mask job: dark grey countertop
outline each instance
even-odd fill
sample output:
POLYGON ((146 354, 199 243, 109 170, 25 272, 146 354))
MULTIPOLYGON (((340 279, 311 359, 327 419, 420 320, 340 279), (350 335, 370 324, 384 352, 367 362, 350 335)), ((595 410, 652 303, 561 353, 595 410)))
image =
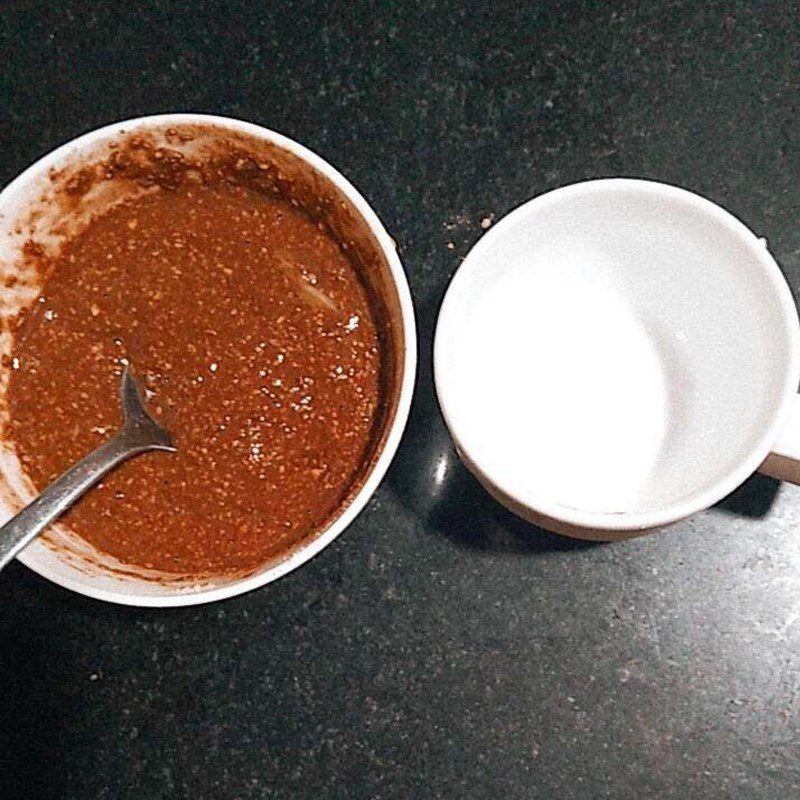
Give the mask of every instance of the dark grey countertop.
POLYGON ((157 611, 114 607, 62 591, 15 563, 0 575, 0 798, 19 798, 521 798, 791 798, 800 796, 800 490, 757 477, 717 507, 657 535, 614 545, 578 544, 526 525, 495 504, 457 463, 434 400, 429 361, 435 314, 449 278, 481 231, 478 223, 552 187, 592 176, 635 175, 682 184, 726 206, 767 239, 796 293, 800 286, 800 17, 798 5, 749 2, 409 3, 183 3, 7 2, 0 9, 0 181, 6 182, 46 151, 88 129, 122 118, 161 111, 192 110, 232 115, 274 128, 302 141, 341 169, 365 194, 399 244, 419 315, 421 365, 412 417, 402 448, 378 493, 345 535, 296 573, 249 595, 206 607, 157 611), (441 485, 432 478, 442 458, 447 468, 441 485))

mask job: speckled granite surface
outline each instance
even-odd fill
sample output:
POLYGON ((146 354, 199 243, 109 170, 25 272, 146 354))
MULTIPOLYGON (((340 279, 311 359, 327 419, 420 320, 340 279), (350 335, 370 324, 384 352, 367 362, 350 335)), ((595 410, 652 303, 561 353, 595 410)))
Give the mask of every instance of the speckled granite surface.
POLYGON ((0 181, 4 182, 54 146, 90 128, 128 116, 171 110, 200 110, 242 117, 296 137, 339 167, 366 194, 399 244, 419 311, 421 364, 414 414, 400 454, 370 506, 338 541, 300 571, 251 595, 207 607, 173 611, 126 610, 70 595, 14 563, 0 578, 0 796, 4 798, 522 798, 789 798, 800 796, 800 490, 757 477, 725 503, 660 535, 604 547, 569 542, 521 523, 492 502, 456 462, 432 395, 429 353, 435 313, 449 278, 480 232, 479 219, 503 213, 536 193, 577 179, 613 173, 678 182, 723 204, 767 238, 796 293, 800 288, 800 25, 797 5, 747 2, 417 4, 148 2, 136 5, 66 2, 6 2, 0 9, 0 181), (443 462, 442 484, 432 478, 443 462))

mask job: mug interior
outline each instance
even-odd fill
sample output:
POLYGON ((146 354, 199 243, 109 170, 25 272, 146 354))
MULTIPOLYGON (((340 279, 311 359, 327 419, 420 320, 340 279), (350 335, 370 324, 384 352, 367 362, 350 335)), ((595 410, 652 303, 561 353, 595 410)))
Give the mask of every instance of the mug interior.
MULTIPOLYGON (((359 194, 325 162, 292 141, 270 131, 238 121, 200 115, 170 115, 123 122, 83 136, 43 158, 8 186, 0 196, 0 277, 5 285, 0 297, 0 389, 0 420, 7 431, 8 414, 6 395, 9 379, 13 321, 18 312, 34 303, 42 288, 41 278, 30 270, 20 252, 33 239, 42 247, 56 249, 64 239, 80 231, 94 214, 145 189, 134 179, 123 185, 99 181, 85 194, 81 194, 82 176, 102 170, 121 141, 145 135, 149 143, 200 160, 222 142, 235 145, 270 180, 278 180, 288 199, 328 225, 358 265, 382 325, 379 333, 385 361, 383 405, 372 450, 351 496, 325 530, 308 537, 254 573, 243 576, 211 576, 203 578, 162 574, 119 563, 62 526, 54 525, 45 540, 34 541, 18 558, 41 574, 69 588, 106 600, 143 605, 185 605, 237 594, 267 582, 298 566, 329 543, 356 515, 376 487, 396 447, 408 407, 410 387, 409 358, 413 358, 413 341, 409 343, 410 302, 399 262, 387 234, 359 194)), ((0 510, 7 517, 33 497, 33 486, 21 467, 12 443, 0 434, 0 510)))
POLYGON ((436 382, 444 413, 459 447, 481 475, 515 501, 556 518, 603 528, 650 527, 716 502, 755 469, 766 455, 788 397, 797 387, 798 342, 797 317, 787 286, 764 243, 725 210, 687 191, 646 181, 612 179, 579 184, 546 194, 510 213, 477 244, 455 277, 442 308, 436 342, 436 382))

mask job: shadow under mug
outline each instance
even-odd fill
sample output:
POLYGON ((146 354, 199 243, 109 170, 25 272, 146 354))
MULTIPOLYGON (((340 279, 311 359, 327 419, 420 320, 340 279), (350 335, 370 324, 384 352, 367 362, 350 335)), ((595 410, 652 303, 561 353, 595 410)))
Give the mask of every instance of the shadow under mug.
POLYGON ((434 346, 435 384, 442 411, 461 458, 492 495, 523 518, 558 532, 589 539, 623 538, 666 525, 719 502, 756 470, 800 484, 800 324, 789 287, 764 242, 725 209, 689 191, 653 181, 614 178, 582 182, 546 193, 520 206, 497 224, 473 248, 453 278, 440 311, 434 346))

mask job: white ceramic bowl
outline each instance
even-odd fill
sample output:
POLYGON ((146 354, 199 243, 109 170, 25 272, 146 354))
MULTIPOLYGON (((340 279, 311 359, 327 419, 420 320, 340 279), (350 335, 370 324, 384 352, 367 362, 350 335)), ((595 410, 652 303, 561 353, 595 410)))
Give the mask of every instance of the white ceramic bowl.
MULTIPOLYGON (((56 527, 57 548, 35 541, 17 558, 44 577, 64 587, 90 597, 123 604, 142 606, 186 606, 232 597, 271 582, 303 564, 333 541, 365 506, 382 479, 398 447, 409 412, 416 369, 416 335, 412 302, 407 281, 394 245, 379 219, 359 192, 331 165, 298 143, 271 130, 242 121, 217 116, 190 114, 170 114, 126 120, 85 134, 43 157, 10 183, 0 194, 0 258, 4 277, 16 268, 21 240, 16 228, 28 209, 47 193, 51 172, 108 155, 108 144, 126 133, 141 131, 157 136, 168 129, 205 127, 262 143, 285 171, 313 175, 314 186, 321 186, 344 207, 358 233, 382 263, 382 282, 396 294, 392 301, 399 323, 394 333, 399 341, 396 369, 400 376, 382 446, 369 474, 357 494, 324 531, 298 545, 286 556, 243 579, 221 579, 201 583, 161 582, 98 567, 96 552, 87 561, 82 550, 85 545, 65 529, 56 527)), ((29 495, 30 487, 8 442, 0 442, 0 515, 5 521, 15 506, 29 495)), ((13 289, 2 290, 2 317, 7 319, 35 298, 39 288, 22 281, 13 289)), ((10 337, 7 332, 0 335, 0 352, 9 353, 10 337)), ((5 391, 9 373, 0 371, 0 399, 5 391)))
POLYGON ((800 411, 796 393, 800 368, 800 328, 790 289, 763 241, 731 214, 704 198, 680 188, 645 180, 604 178, 553 190, 518 207, 491 229, 470 252, 453 279, 440 311, 434 350, 436 390, 445 418, 464 462, 498 499, 523 517, 553 530, 587 538, 611 539, 666 525, 716 503, 760 467, 771 451, 782 460, 765 471, 795 480, 800 441, 793 419, 800 411))

